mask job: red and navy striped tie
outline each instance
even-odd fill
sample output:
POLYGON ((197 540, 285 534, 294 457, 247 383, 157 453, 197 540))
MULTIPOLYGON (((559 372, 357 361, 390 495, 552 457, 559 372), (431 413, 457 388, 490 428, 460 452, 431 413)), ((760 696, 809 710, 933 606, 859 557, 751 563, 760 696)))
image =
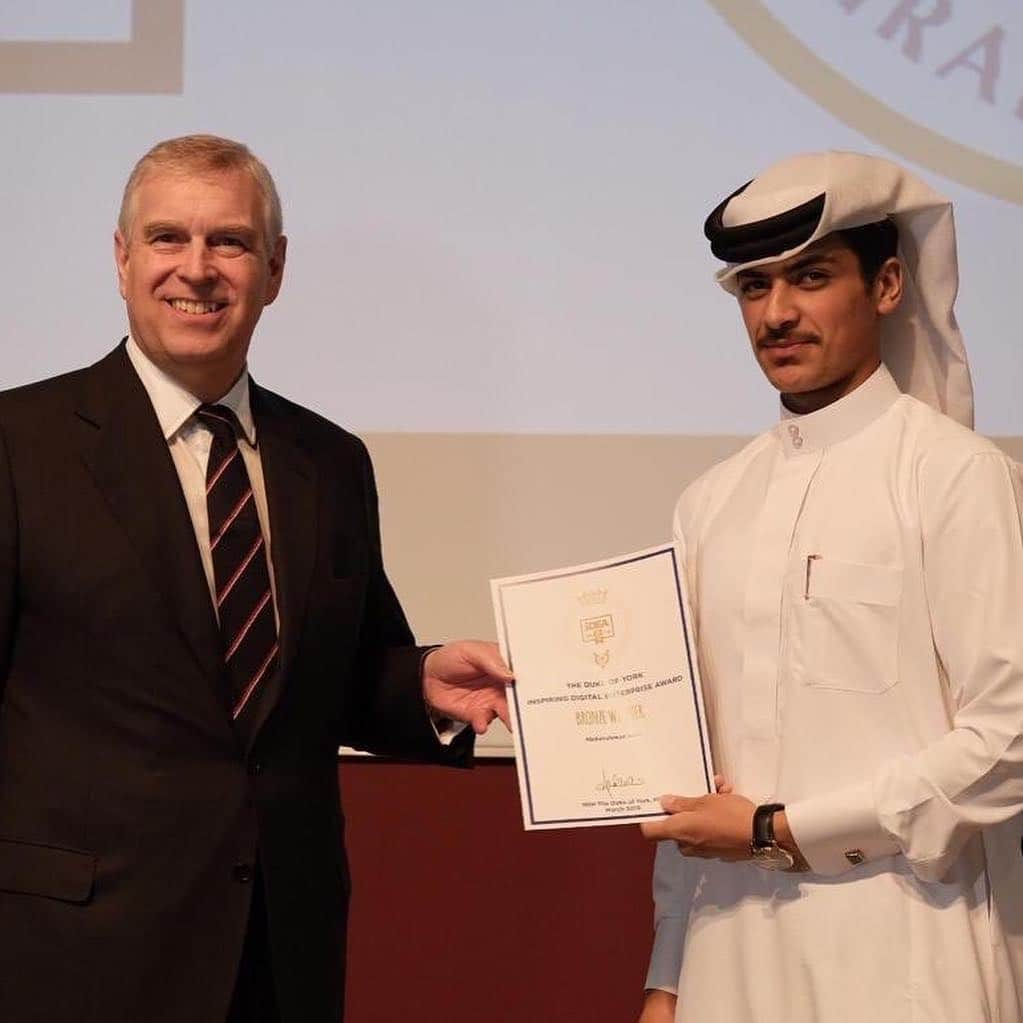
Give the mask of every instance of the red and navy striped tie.
POLYGON ((240 427, 234 412, 222 405, 203 405, 195 413, 213 434, 206 479, 206 489, 211 556, 213 561, 217 613, 224 646, 225 662, 232 689, 232 719, 238 718, 261 684, 274 671, 279 651, 274 605, 271 589, 265 540, 261 530, 251 485, 238 445, 240 427))

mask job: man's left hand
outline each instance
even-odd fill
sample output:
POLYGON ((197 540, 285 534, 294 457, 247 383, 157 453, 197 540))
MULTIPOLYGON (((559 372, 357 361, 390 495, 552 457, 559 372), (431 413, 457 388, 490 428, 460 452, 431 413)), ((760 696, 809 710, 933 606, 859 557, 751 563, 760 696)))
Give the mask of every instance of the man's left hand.
POLYGON ((749 799, 731 792, 720 792, 693 798, 677 796, 666 796, 661 799, 662 808, 672 815, 664 820, 644 822, 641 826, 644 837, 651 840, 673 840, 684 855, 733 861, 749 860, 751 855, 752 820, 755 806, 749 799))
POLYGON ((505 687, 513 681, 513 676, 501 658, 496 644, 482 641, 464 640, 449 643, 430 652, 423 662, 423 692, 428 705, 436 714, 470 724, 477 734, 484 733, 496 716, 510 728, 505 687))

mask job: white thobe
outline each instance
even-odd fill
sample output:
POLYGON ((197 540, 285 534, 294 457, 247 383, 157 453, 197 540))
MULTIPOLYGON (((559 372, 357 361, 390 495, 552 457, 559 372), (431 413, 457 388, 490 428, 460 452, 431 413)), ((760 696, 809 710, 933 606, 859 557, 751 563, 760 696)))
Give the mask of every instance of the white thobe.
POLYGON ((758 802, 784 802, 791 830, 812 870, 805 874, 772 873, 752 864, 683 858, 672 843, 661 843, 655 869, 656 935, 648 986, 678 991, 677 1021, 707 1023, 832 1023, 868 1019, 873 1023, 1018 1023, 1023 984, 1023 548, 1015 467, 994 445, 899 391, 883 365, 866 383, 840 401, 807 416, 790 417, 696 481, 679 499, 675 530, 686 559, 715 764, 739 792, 758 802))

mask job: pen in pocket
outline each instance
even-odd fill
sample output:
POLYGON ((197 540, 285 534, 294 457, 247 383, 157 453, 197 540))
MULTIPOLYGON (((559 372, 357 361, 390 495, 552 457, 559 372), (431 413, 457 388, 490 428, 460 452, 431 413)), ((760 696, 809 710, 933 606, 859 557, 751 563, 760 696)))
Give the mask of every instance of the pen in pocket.
POLYGON ((819 560, 822 556, 818 554, 809 554, 806 559, 805 579, 804 590, 804 601, 809 599, 812 564, 815 560, 819 560))

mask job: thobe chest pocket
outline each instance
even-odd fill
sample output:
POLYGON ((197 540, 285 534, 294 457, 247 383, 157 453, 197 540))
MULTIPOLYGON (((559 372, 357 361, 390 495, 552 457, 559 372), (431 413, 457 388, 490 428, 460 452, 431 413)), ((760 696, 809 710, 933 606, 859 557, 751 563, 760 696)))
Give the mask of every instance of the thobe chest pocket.
POLYGON ((809 686, 863 693, 882 693, 898 682, 899 620, 903 570, 898 566, 846 562, 825 556, 809 555, 800 567, 797 593, 794 597, 794 624, 802 654, 803 682, 809 686))

